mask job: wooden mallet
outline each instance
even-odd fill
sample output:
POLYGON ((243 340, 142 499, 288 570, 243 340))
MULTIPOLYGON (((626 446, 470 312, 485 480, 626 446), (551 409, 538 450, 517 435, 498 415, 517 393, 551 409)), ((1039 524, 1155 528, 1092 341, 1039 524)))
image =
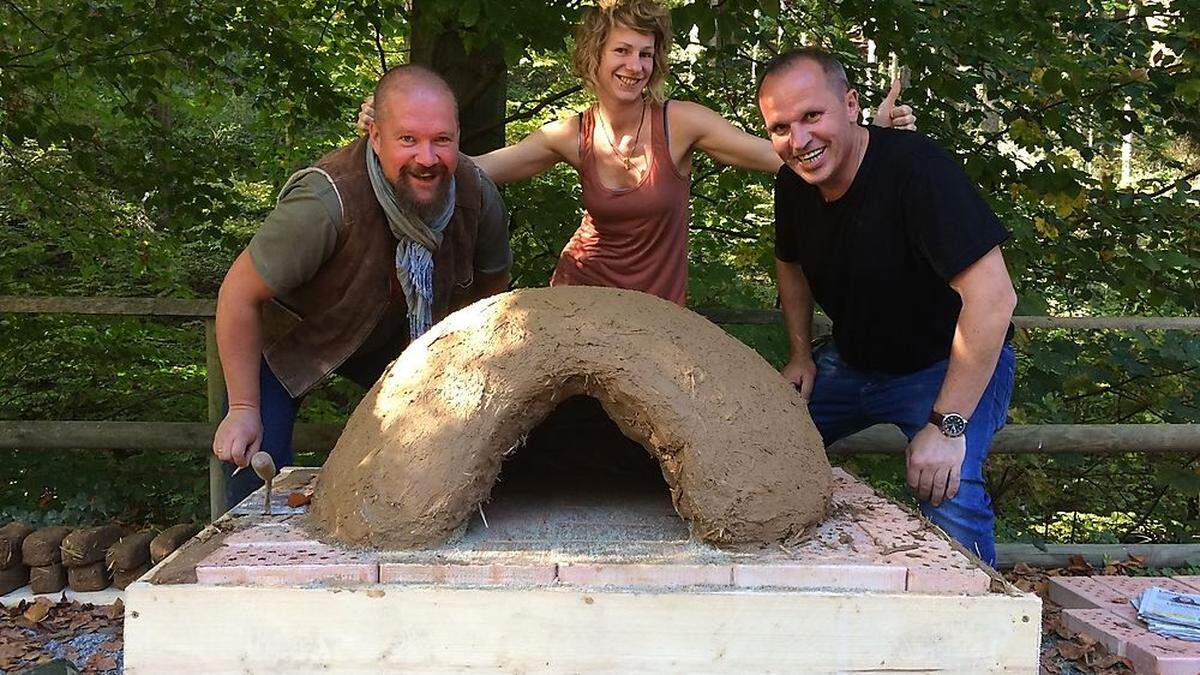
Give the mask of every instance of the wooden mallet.
POLYGON ((264 481, 266 489, 265 494, 264 514, 270 515, 272 513, 271 508, 271 503, 272 481, 277 472, 275 465, 272 458, 269 453, 261 451, 252 456, 250 463, 256 474, 264 481))

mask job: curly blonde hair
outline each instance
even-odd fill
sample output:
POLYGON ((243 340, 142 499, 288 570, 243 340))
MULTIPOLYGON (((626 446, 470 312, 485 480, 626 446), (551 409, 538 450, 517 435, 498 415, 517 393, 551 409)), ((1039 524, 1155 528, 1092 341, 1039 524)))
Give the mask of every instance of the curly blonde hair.
POLYGON ((595 92, 597 72, 601 59, 603 46, 615 26, 620 25, 641 33, 652 35, 655 39, 653 68, 647 88, 648 95, 656 103, 663 103, 671 35, 671 23, 669 9, 660 0, 599 0, 597 6, 589 9, 576 29, 572 64, 575 73, 590 91, 595 92))

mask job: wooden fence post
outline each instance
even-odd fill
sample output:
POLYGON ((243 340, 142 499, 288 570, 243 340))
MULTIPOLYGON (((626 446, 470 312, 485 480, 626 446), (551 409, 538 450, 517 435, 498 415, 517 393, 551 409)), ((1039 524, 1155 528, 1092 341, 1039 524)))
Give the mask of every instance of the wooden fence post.
MULTIPOLYGON (((215 319, 205 319, 205 331, 208 419, 212 424, 219 424, 223 416, 226 397, 226 389, 216 340, 215 319)), ((227 511, 226 496, 226 481, 222 464, 211 451, 207 452, 209 459, 210 507, 211 519, 215 520, 227 511)))

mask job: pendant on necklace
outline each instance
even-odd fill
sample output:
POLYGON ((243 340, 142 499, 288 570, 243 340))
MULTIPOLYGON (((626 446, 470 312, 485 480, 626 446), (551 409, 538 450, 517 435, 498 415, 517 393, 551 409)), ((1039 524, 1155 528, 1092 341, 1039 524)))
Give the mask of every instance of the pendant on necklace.
POLYGON ((630 159, 631 158, 625 157, 623 158, 622 159, 623 163, 626 170, 630 170, 632 167, 632 163, 630 159))

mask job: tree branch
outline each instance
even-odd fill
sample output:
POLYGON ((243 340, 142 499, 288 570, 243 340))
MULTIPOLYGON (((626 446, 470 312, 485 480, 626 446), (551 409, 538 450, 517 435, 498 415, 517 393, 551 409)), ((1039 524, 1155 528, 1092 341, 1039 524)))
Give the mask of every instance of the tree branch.
POLYGON ((32 68, 38 66, 24 65, 17 64, 16 61, 47 51, 53 48, 53 45, 49 45, 32 51, 14 55, 12 59, 1 64, 0 67, 19 67, 32 68))
POLYGON ((54 39, 51 35, 47 33, 44 29, 25 13, 23 9, 12 0, 5 0, 6 4, 13 8, 22 18, 40 32, 45 37, 48 39, 54 39))
POLYGON ((1196 370, 1199 366, 1190 366, 1180 370, 1144 375, 1138 375, 1132 376, 1103 388, 1099 388, 1092 391, 1083 393, 1062 399, 1064 403, 1077 401, 1086 398, 1107 393, 1114 393, 1126 386, 1142 380, 1156 379, 1166 377, 1185 374, 1196 370))
MULTIPOLYGON (((371 20, 374 36, 374 43, 380 60, 381 70, 381 75, 387 73, 388 67, 386 55, 382 43, 381 28, 378 16, 373 16, 371 20)), ((378 10, 378 2, 376 6, 378 10)))
POLYGON ((45 185, 21 159, 17 154, 9 149, 6 143, 0 143, 0 150, 6 154, 22 169, 26 176, 32 180, 42 191, 54 198, 58 199, 75 208, 77 212, 82 213, 82 209, 74 201, 45 185))
POLYGON ((330 11, 323 24, 322 29, 316 40, 312 46, 308 47, 308 51, 312 51, 321 45, 334 17, 335 17, 340 9, 341 6, 340 1, 333 3, 332 11, 330 11))
POLYGON ((498 122, 483 128, 475 130, 466 140, 470 140, 478 136, 484 135, 511 122, 532 118, 554 103, 582 90, 582 85, 577 85, 556 93, 540 101, 531 108, 525 111, 522 103, 522 109, 498 122))
POLYGON ((1166 186, 1157 191, 1150 193, 1142 193, 1137 196, 1143 199, 1150 199, 1161 196, 1169 192, 1177 187, 1181 184, 1200 176, 1200 169, 1197 169, 1176 179, 1166 186))
POLYGON ((756 236, 727 229, 713 226, 703 226, 692 223, 688 225, 690 230, 711 232, 745 240, 756 240, 756 236))

